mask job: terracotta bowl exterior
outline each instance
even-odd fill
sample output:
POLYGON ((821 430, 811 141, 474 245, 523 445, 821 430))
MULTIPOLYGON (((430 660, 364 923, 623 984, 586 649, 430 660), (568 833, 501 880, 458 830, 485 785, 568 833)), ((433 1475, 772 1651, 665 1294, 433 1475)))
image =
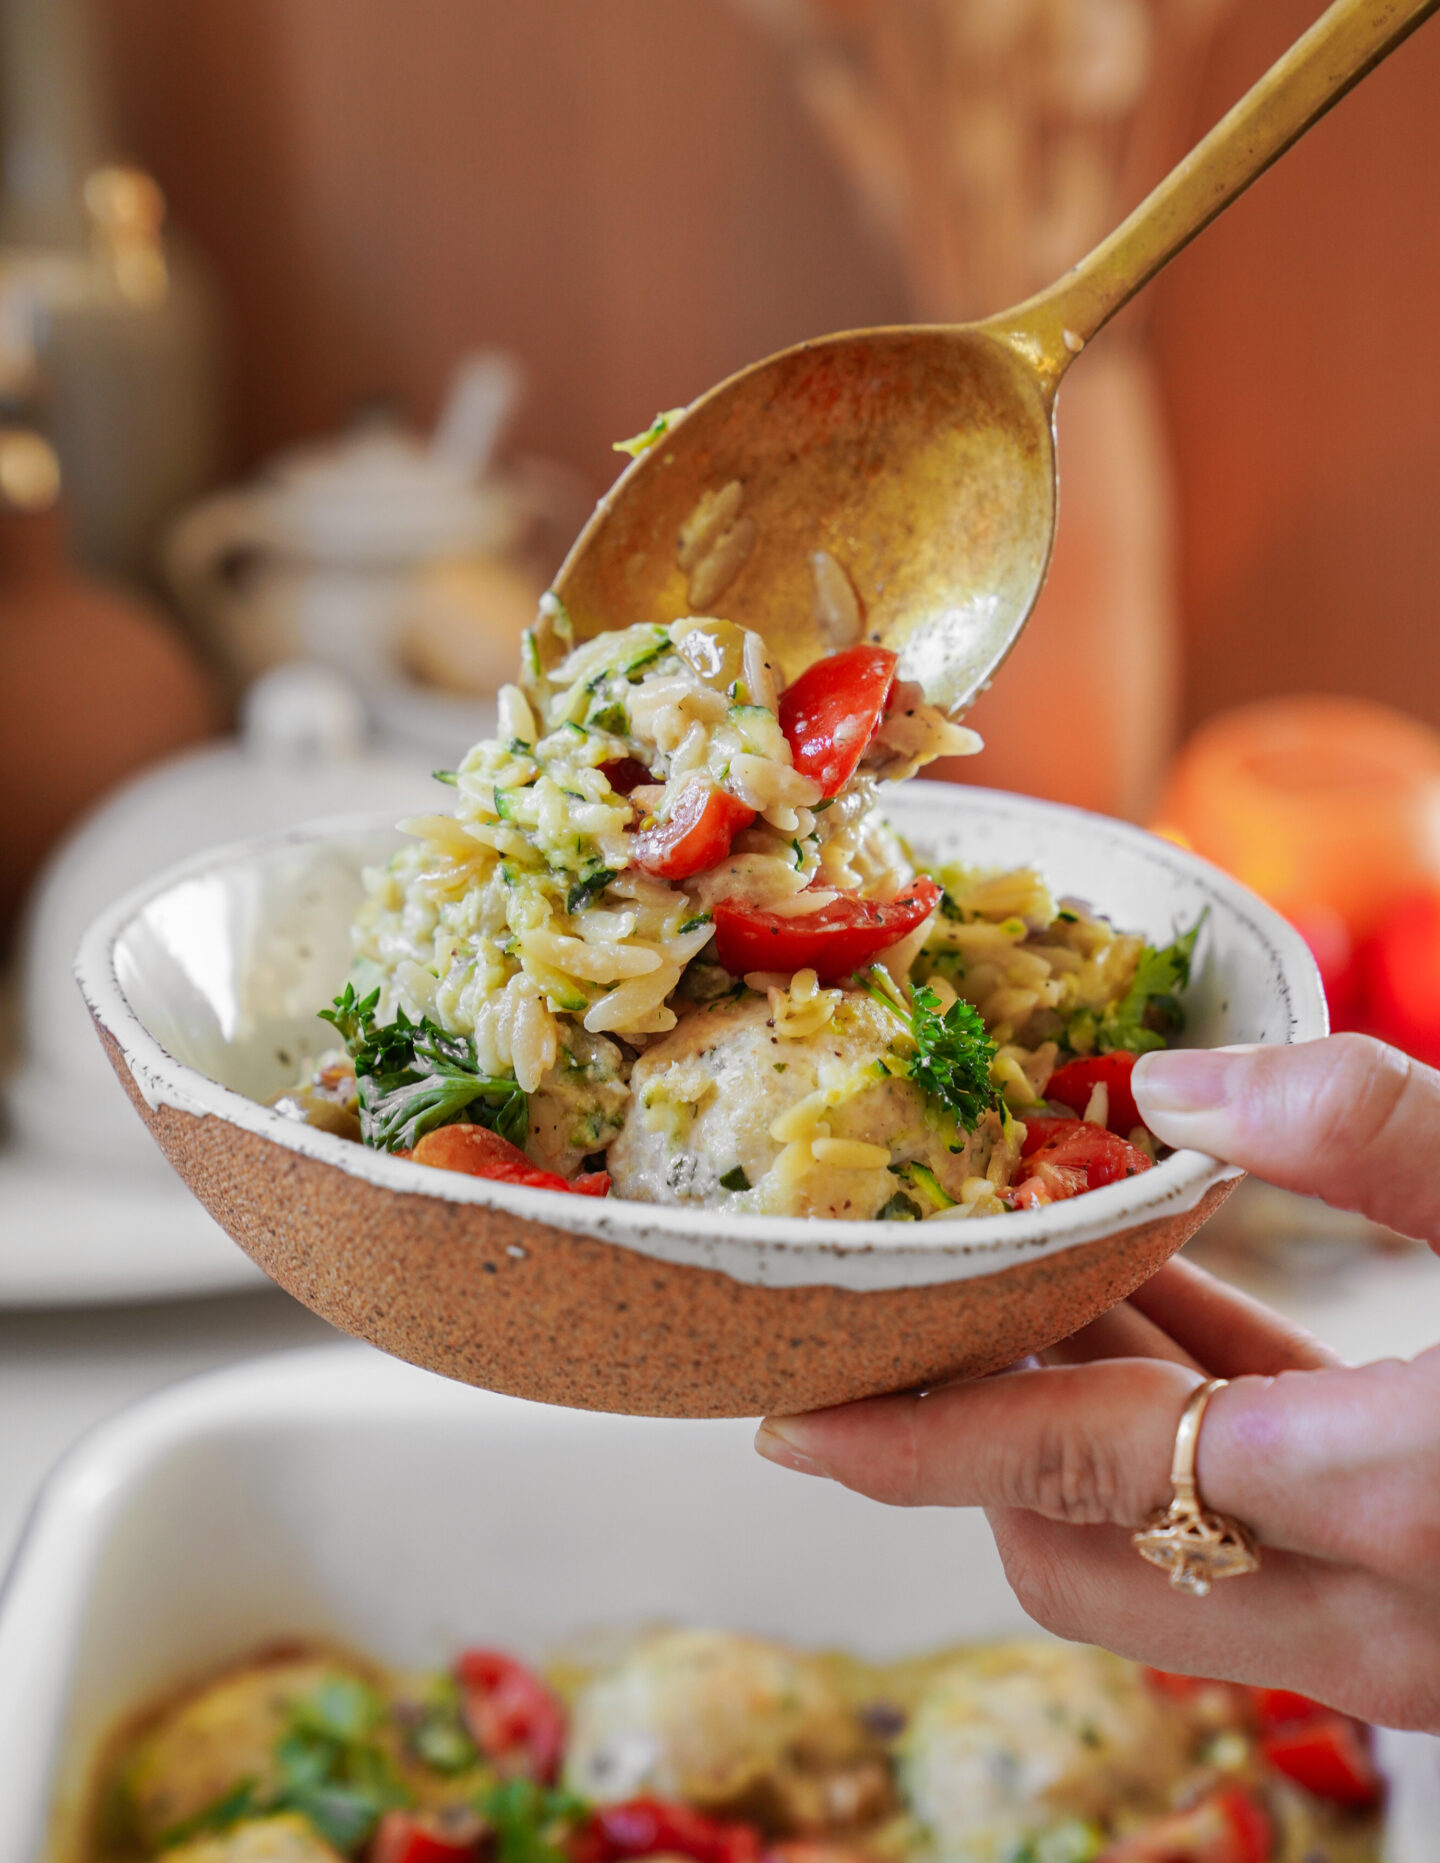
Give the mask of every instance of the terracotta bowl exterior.
MULTIPOLYGON (((79 979, 114 1067, 158 1145, 209 1212, 272 1279, 330 1322, 402 1358, 465 1382, 544 1402, 633 1414, 704 1417, 793 1411, 988 1372, 1066 1336, 1124 1297, 1188 1240, 1234 1186, 1235 1173, 1198 1153, 1179 1152, 1149 1173, 1039 1212, 917 1225, 761 1219, 519 1189, 407 1164, 288 1121, 259 1102, 293 1079, 301 1058, 334 1039, 312 1013, 340 984, 361 867, 397 843, 395 832, 373 822, 329 825, 217 852, 165 875, 106 913, 81 947, 79 979)), ((922 854, 988 866, 1033 860, 1056 885, 1159 941, 1208 910, 1188 1012, 1196 1044, 1315 1038, 1326 1031, 1323 991, 1302 940, 1270 910, 1207 863, 1125 825, 1037 801, 939 785, 909 784, 886 811, 922 854)))

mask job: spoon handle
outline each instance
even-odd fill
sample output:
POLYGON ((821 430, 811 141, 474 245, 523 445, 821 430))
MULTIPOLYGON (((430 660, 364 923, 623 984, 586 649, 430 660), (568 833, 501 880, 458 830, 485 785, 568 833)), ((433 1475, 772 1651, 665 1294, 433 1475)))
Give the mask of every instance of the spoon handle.
POLYGON ((1440 0, 1337 0, 1139 205, 1124 222, 1053 286, 980 326, 1020 351, 1047 379, 1052 393, 1069 362, 1120 308, 1356 84, 1440 6, 1440 0))

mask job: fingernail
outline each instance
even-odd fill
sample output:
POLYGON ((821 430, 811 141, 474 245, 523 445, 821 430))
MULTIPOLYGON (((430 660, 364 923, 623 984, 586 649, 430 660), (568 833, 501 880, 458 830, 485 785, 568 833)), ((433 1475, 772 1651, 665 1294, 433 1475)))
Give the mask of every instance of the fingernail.
POLYGON ((779 1466, 799 1473, 825 1477, 829 1471, 808 1451, 807 1430, 802 1418, 765 1419, 756 1431, 755 1448, 761 1456, 779 1466))
POLYGON ((1244 1070, 1237 1062, 1255 1050, 1255 1043, 1211 1050, 1181 1050, 1154 1052, 1140 1057, 1131 1076, 1137 1102, 1148 1123, 1150 1115, 1184 1114, 1212 1110, 1223 1106, 1239 1083, 1244 1070))

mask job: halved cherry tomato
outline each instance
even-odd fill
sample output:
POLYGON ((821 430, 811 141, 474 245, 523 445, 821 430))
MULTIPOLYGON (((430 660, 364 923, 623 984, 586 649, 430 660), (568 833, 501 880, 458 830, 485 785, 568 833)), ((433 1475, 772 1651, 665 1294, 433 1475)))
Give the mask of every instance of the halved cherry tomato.
POLYGON ((368 1848, 367 1863, 471 1863, 478 1858, 486 1827, 475 1813, 457 1807, 446 1813, 430 1814, 398 1810, 388 1812, 382 1817, 368 1848))
POLYGON ((602 762, 598 767, 615 793, 628 797, 635 788, 655 782, 655 778, 647 767, 637 759, 626 756, 602 762))
POLYGON ((1045 1090, 1047 1098, 1071 1107, 1083 1116, 1095 1087, 1103 1084, 1107 1088, 1108 1106, 1106 1124, 1110 1131, 1124 1138, 1142 1122, 1133 1094, 1131 1080, 1137 1056, 1127 1051, 1116 1052, 1076 1059, 1059 1068, 1052 1074, 1045 1090))
POLYGON ((713 868, 728 855, 734 835, 755 820, 755 813, 735 797, 698 776, 685 783, 668 817, 635 833, 630 848, 630 860, 644 872, 669 880, 683 880, 713 868))
POLYGON ((1335 1712, 1306 1696, 1284 1689, 1254 1686, 1246 1690, 1255 1724, 1260 1733, 1268 1733, 1279 1728, 1325 1718, 1335 1712))
POLYGON ((1022 1148, 1021 1170, 1015 1186, 1015 1201, 1018 1208, 1040 1207, 1151 1169, 1151 1160, 1142 1150, 1107 1130, 1080 1120, 1060 1120, 1038 1145, 1030 1149, 1030 1125, 1045 1126, 1048 1120, 1027 1121, 1027 1136, 1022 1148))
POLYGON ((617 1863, 621 1860, 663 1854, 693 1859, 693 1863, 759 1863, 763 1846, 759 1831, 748 1824, 722 1822, 705 1816, 682 1804, 650 1798, 638 1798, 596 1809, 569 1841, 571 1863, 617 1863))
POLYGON ((1370 1807, 1379 1803, 1383 1793, 1383 1780, 1371 1757, 1365 1728, 1348 1717, 1332 1713, 1320 1718, 1281 1727, 1263 1736, 1260 1744, 1263 1756, 1272 1767, 1316 1797, 1347 1806, 1370 1807))
POLYGON ((834 797, 850 778, 880 726, 894 683, 898 655, 888 649, 861 643, 812 664, 780 695, 778 717, 797 769, 821 785, 823 796, 834 797))
POLYGON ((841 1844, 804 1838, 783 1840, 773 1844, 765 1851, 763 1863, 870 1863, 864 1853, 841 1844))
POLYGON ((454 1670, 462 1692, 462 1712, 468 1730, 482 1756, 503 1772, 527 1776, 543 1784, 552 1783, 558 1771, 566 1735, 566 1716, 562 1704, 542 1680, 520 1662, 498 1651, 478 1649, 461 1652, 454 1670))
POLYGON ((1044 1145, 1048 1144, 1080 1123, 1077 1116, 1041 1114, 1028 1116, 1024 1119, 1025 1133, 1021 1151, 1022 1158, 1029 1157, 1044 1145))
POLYGON ((1190 1809, 1165 1816, 1105 1851, 1099 1863, 1270 1863, 1276 1837, 1270 1816, 1253 1796, 1236 1785, 1217 1791, 1190 1809))
POLYGON ((929 878, 914 879, 898 898, 882 904, 843 894, 817 911, 801 918, 787 918, 732 900, 722 900, 714 907, 714 950, 720 964, 737 977, 756 970, 789 973, 811 967, 822 983, 834 983, 861 969, 917 927, 937 908, 941 889, 929 878))
POLYGON ((609 1193, 610 1179, 607 1172, 583 1173, 571 1181, 535 1166, 521 1149, 482 1126, 457 1123, 442 1126, 422 1136, 412 1151, 398 1151, 395 1156, 438 1168, 457 1171, 490 1180, 601 1198, 609 1193))

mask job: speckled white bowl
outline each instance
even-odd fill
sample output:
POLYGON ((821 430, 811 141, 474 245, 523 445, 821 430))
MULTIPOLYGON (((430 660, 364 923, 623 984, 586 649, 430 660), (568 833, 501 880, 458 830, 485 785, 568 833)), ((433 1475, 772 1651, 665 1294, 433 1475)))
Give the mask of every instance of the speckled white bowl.
MULTIPOLYGON (((397 845, 397 831, 374 821, 315 825, 190 860, 115 905, 87 933, 77 967, 82 990, 124 1085, 172 1164, 222 1225, 273 1278, 333 1322, 406 1358, 470 1382, 543 1400, 647 1414, 730 1415, 795 1409, 992 1369, 1069 1333, 1127 1293, 1182 1244, 1227 1192, 1235 1174, 1206 1155, 1183 1150, 1145 1174, 1041 1211, 921 1225, 746 1217, 521 1189, 405 1163, 289 1121, 261 1103, 293 1079, 300 1056, 328 1043, 313 1011, 331 998, 348 964, 347 926, 360 893, 359 869, 397 845)), ((1292 928, 1238 884, 1194 856, 1125 824, 1040 801, 950 785, 910 783, 887 801, 887 815, 922 855, 985 866, 1037 864, 1058 893, 1083 896, 1121 925, 1162 943, 1207 911, 1187 1006, 1191 1043, 1296 1042, 1326 1033, 1324 993, 1306 946, 1292 928)))

